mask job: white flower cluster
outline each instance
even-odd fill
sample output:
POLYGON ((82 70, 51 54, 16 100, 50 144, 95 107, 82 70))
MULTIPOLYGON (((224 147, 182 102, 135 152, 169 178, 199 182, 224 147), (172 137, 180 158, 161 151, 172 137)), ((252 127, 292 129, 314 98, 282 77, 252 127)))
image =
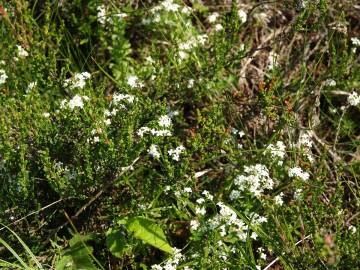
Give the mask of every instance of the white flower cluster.
POLYGON ((167 260, 163 266, 156 264, 151 266, 151 269, 156 270, 176 270, 180 262, 181 261, 185 259, 185 257, 182 253, 181 255, 181 250, 176 248, 173 248, 174 253, 172 257, 168 260, 167 260))
MULTIPOLYGON (((213 195, 210 194, 209 191, 205 190, 201 193, 204 196, 199 198, 196 201, 197 204, 195 208, 195 214, 199 216, 204 216, 206 213, 206 208, 202 205, 207 201, 205 200, 212 201, 213 201, 213 195)), ((192 229, 192 230, 196 230, 199 228, 200 224, 197 220, 192 220, 194 221, 191 221, 190 225, 192 229)))
MULTIPOLYGON (((143 137, 145 134, 149 133, 155 136, 160 137, 168 136, 172 136, 172 132, 170 130, 166 129, 162 129, 156 130, 158 129, 151 128, 144 126, 145 127, 141 127, 137 132, 137 135, 141 137, 143 137)), ((158 125, 161 127, 169 128, 172 124, 171 117, 178 115, 178 113, 177 111, 173 112, 169 111, 170 112, 166 115, 163 115, 159 117, 158 121, 158 125)))
POLYGON ((299 139, 296 145, 297 148, 301 148, 304 152, 304 153, 308 160, 312 163, 314 160, 313 156, 311 152, 311 149, 313 145, 313 140, 312 142, 311 136, 309 132, 303 132, 299 137, 299 139))
POLYGON ((285 144, 281 141, 277 141, 275 145, 273 144, 268 145, 266 149, 265 153, 270 153, 270 154, 272 158, 277 160, 278 161, 278 165, 280 166, 283 164, 283 160, 286 154, 286 148, 285 144))
POLYGON ((241 23, 245 23, 247 20, 247 13, 243 10, 239 9, 241 10, 238 10, 238 15, 241 22, 241 23))
POLYGON ((137 135, 141 137, 143 137, 145 134, 150 133, 151 135, 159 137, 172 136, 172 132, 171 131, 166 129, 160 130, 158 130, 144 126, 145 127, 141 127, 137 132, 137 135))
POLYGON ((310 176, 309 173, 305 172, 299 167, 293 167, 288 170, 288 175, 291 177, 297 177, 303 180, 303 181, 307 181, 308 180, 310 176))
POLYGON ((172 149, 168 150, 169 157, 170 156, 171 156, 173 160, 178 161, 179 161, 180 157, 180 154, 184 152, 185 151, 185 147, 181 145, 179 146, 174 149, 172 149))
POLYGON ((177 4, 172 0, 167 0, 163 1, 160 5, 167 11, 171 11, 174 12, 178 11, 178 10, 180 7, 181 6, 177 4))
POLYGON ((158 146, 154 144, 152 144, 148 150, 149 155, 150 155, 155 158, 160 158, 160 153, 158 149, 158 146))
POLYGON ((106 22, 106 10, 105 5, 101 5, 97 7, 97 19, 99 23, 104 25, 106 22))
POLYGON ((360 39, 356 37, 352 37, 354 38, 351 38, 351 43, 354 45, 352 46, 360 47, 360 39))
POLYGON ((130 87, 134 88, 138 87, 142 87, 144 86, 143 83, 140 82, 138 77, 134 75, 132 75, 127 78, 127 83, 130 87))
POLYGON ((281 191, 281 193, 274 197, 274 200, 275 204, 279 205, 280 206, 284 205, 283 204, 283 199, 284 195, 281 191))
POLYGON ((16 45, 18 52, 18 56, 21 58, 25 58, 29 55, 27 51, 21 46, 20 45, 16 45))
POLYGON ((37 82, 30 82, 26 90, 26 93, 28 93, 32 91, 37 85, 37 82))
POLYGON ((215 31, 218 32, 222 30, 223 30, 223 26, 220 24, 216 24, 215 27, 215 31))
POLYGON ((325 86, 333 87, 337 85, 335 84, 337 84, 335 80, 331 79, 327 79, 324 83, 325 86))
POLYGON ((357 228, 353 225, 350 225, 348 228, 349 231, 353 234, 355 234, 357 232, 357 228))
POLYGON ((92 136, 93 136, 92 138, 88 138, 87 141, 89 143, 94 144, 99 142, 100 140, 100 139, 99 135, 102 134, 103 130, 100 128, 96 129, 93 129, 91 132, 92 136))
POLYGON ((4 84, 6 81, 8 77, 4 69, 0 69, 0 85, 4 84))
POLYGON ((83 108, 84 104, 83 100, 87 101, 90 99, 86 96, 75 95, 72 99, 69 100, 69 101, 65 99, 61 101, 61 103, 60 107, 63 108, 70 108, 68 109, 73 110, 76 108, 83 108))
POLYGON ((298 143, 298 147, 302 147, 311 148, 313 146, 313 142, 309 133, 307 132, 305 132, 300 135, 298 143))
POLYGON ((260 247, 257 249, 257 250, 259 254, 260 259, 265 260, 266 260, 267 256, 265 252, 263 251, 265 251, 264 248, 260 247))
MULTIPOLYGON (((111 105, 110 103, 111 107, 113 105, 121 108, 122 109, 127 109, 127 107, 123 104, 120 102, 125 101, 131 104, 132 103, 136 100, 135 96, 126 94, 121 94, 115 93, 112 98, 111 105)), ((105 110, 104 113, 105 117, 110 117, 116 115, 118 111, 118 108, 114 108, 110 111, 111 110, 105 110)))
POLYGON ((271 190, 274 186, 274 180, 270 177, 269 172, 266 166, 261 164, 255 164, 257 165, 245 166, 244 169, 245 175, 240 175, 235 178, 234 183, 237 186, 238 190, 233 190, 230 195, 230 199, 234 200, 239 198, 241 192, 245 191, 249 191, 255 196, 259 197, 263 193, 265 189, 271 190))
MULTIPOLYGON (((180 160, 180 155, 185 151, 185 147, 181 145, 173 149, 168 150, 168 154, 173 160, 178 161, 180 160)), ((150 155, 154 158, 160 158, 160 154, 158 145, 152 144, 148 150, 149 155, 150 155)), ((187 192, 189 191, 189 187, 188 189, 184 191, 187 192)), ((191 193, 191 188, 190 191, 191 193)), ((159 132, 158 130, 157 132, 159 132)), ((155 135, 154 133, 153 135, 155 135)))
POLYGON ((193 49, 199 46, 200 45, 205 45, 205 43, 208 38, 209 37, 205 34, 204 34, 193 37, 192 37, 188 40, 179 44, 178 49, 179 47, 179 51, 178 53, 180 60, 186 59, 188 57, 188 53, 193 49))
POLYGON ((219 17, 219 13, 217 12, 213 12, 213 13, 209 15, 207 19, 208 19, 209 23, 214 23, 217 19, 219 17))
POLYGON ((219 229, 219 232, 222 237, 225 237, 226 235, 235 233, 240 240, 245 241, 247 237, 248 226, 242 220, 237 218, 237 214, 229 207, 222 202, 218 202, 217 205, 220 208, 219 213, 209 220, 209 225, 210 229, 214 230, 215 229, 219 229))
POLYGON ((124 100, 128 102, 129 103, 133 103, 135 100, 136 99, 135 96, 127 94, 116 94, 118 93, 114 94, 112 99, 112 103, 116 104, 115 105, 124 100))
POLYGON ((112 16, 114 16, 121 19, 127 17, 127 14, 123 13, 112 14, 111 16, 108 16, 105 5, 101 5, 97 7, 97 19, 100 24, 105 25, 106 23, 110 23, 110 24, 114 22, 112 16))
POLYGON ((360 104, 360 97, 354 90, 348 97, 347 99, 348 103, 352 106, 358 106, 356 105, 360 104))
POLYGON ((158 122, 159 126, 164 127, 170 127, 172 123, 171 120, 171 118, 167 115, 163 115, 159 118, 158 122))
POLYGON ((83 72, 81 73, 75 73, 73 77, 65 80, 64 85, 66 87, 70 87, 68 88, 73 89, 77 88, 82 89, 84 88, 86 84, 86 80, 88 80, 91 76, 89 72, 83 72))
POLYGON ((268 59, 268 69, 271 70, 277 67, 278 65, 278 61, 279 55, 273 51, 272 50, 269 54, 268 59))
MULTIPOLYGON (((218 17, 219 17, 219 13, 216 12, 212 13, 212 14, 208 16, 208 19, 209 23, 214 23, 216 22, 218 17)), ((223 26, 219 23, 218 22, 215 26, 215 31, 219 31, 223 30, 223 26)))
MULTIPOLYGON (((242 220, 238 218, 236 213, 233 209, 226 205, 222 202, 219 202, 216 204, 219 208, 219 213, 202 223, 195 219, 190 221, 190 227, 193 232, 200 231, 204 232, 217 230, 223 238, 224 237, 230 234, 235 235, 242 241, 246 241, 248 233, 249 227, 242 220)), ((205 196, 195 201, 200 205, 195 207, 195 213, 199 216, 204 216, 206 213, 206 208, 202 205, 205 201, 204 197, 208 200, 213 200, 213 196, 206 190, 201 193, 205 196)), ((253 225, 258 226, 263 223, 267 221, 267 218, 254 213, 252 216, 251 221, 253 225)), ((253 231, 250 236, 251 238, 256 239, 258 235, 253 231)))

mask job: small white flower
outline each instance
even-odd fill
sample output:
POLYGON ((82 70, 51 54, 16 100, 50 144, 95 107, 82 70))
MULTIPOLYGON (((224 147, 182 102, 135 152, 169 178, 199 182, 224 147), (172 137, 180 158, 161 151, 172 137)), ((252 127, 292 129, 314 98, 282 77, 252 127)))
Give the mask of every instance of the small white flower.
POLYGON ((279 206, 283 205, 283 198, 284 194, 281 192, 280 194, 274 197, 275 204, 279 205, 279 206))
POLYGON ((146 127, 142 127, 137 131, 137 135, 141 137, 145 136, 143 135, 145 134, 149 132, 150 132, 150 128, 149 128, 145 126, 146 127))
POLYGON ((73 77, 65 80, 64 85, 66 87, 70 87, 71 89, 78 88, 82 89, 84 88, 86 84, 86 80, 87 80, 91 77, 90 73, 86 72, 81 72, 83 73, 75 73, 73 77))
POLYGON ((106 10, 104 5, 101 5, 97 7, 97 19, 100 24, 104 25, 106 22, 106 10))
POLYGON ((104 121, 105 126, 106 125, 110 125, 111 123, 111 119, 107 119, 105 120, 104 121))
POLYGON ((299 140, 297 146, 298 148, 303 147, 308 148, 308 149, 312 148, 313 144, 313 141, 312 140, 309 132, 305 132, 300 135, 299 140))
POLYGON ((145 59, 148 63, 153 64, 154 62, 153 58, 151 56, 147 56, 145 59))
POLYGON ((28 56, 28 52, 22 47, 20 45, 16 45, 18 50, 18 55, 20 58, 24 58, 28 56))
POLYGON ((186 14, 190 14, 192 9, 190 7, 186 6, 185 6, 181 9, 181 13, 186 14))
POLYGON ((150 155, 155 158, 160 158, 160 152, 158 150, 158 146, 154 144, 152 144, 148 150, 149 155, 150 155))
POLYGON ((201 215, 202 216, 206 214, 206 210, 205 207, 195 207, 195 212, 197 215, 201 215))
POLYGON ((348 97, 347 99, 348 103, 352 106, 357 106, 360 102, 360 97, 354 90, 348 97))
POLYGON ((332 79, 327 79, 324 83, 325 86, 333 87, 336 86, 336 81, 332 79))
POLYGON ((31 91, 37 86, 37 82, 30 82, 26 90, 26 93, 29 93, 31 91))
POLYGON ((139 86, 138 80, 139 80, 137 76, 133 75, 129 76, 127 80, 127 84, 131 87, 134 88, 138 86, 139 86))
POLYGON ((180 50, 178 53, 180 60, 184 60, 184 59, 188 58, 188 53, 187 53, 184 51, 180 50))
POLYGON ((192 88, 194 85, 194 81, 196 80, 192 79, 189 79, 187 86, 188 88, 192 88))
POLYGON ((268 57, 268 69, 271 70, 278 66, 278 56, 279 58, 278 54, 272 51, 271 51, 268 57))
POLYGON ((220 15, 216 12, 212 13, 212 14, 208 16, 208 20, 210 23, 214 23, 217 19, 219 16, 220 15))
POLYGON ((230 200, 235 200, 240 198, 241 194, 242 193, 238 190, 233 190, 230 194, 229 196, 230 200))
POLYGON ((197 203, 201 205, 202 204, 206 201, 202 198, 200 198, 196 200, 197 203))
POLYGON ((202 195, 204 195, 206 199, 211 200, 213 200, 213 195, 210 194, 209 191, 205 190, 202 192, 202 195))
POLYGON ((46 112, 45 113, 44 111, 43 116, 46 118, 50 117, 50 113, 46 112))
POLYGON ((135 96, 127 94, 121 94, 115 93, 112 98, 112 103, 116 105, 120 102, 124 100, 125 100, 130 103, 133 103, 136 98, 135 97, 135 96))
POLYGON ((118 14, 114 14, 114 16, 120 19, 127 18, 128 16, 128 14, 124 13, 116 13, 118 14))
POLYGON ((195 231, 199 228, 200 224, 199 221, 195 220, 191 220, 190 222, 190 226, 191 230, 195 231))
POLYGON ((181 7, 179 5, 173 2, 173 0, 166 0, 161 3, 161 4, 166 11, 170 11, 175 12, 181 7))
POLYGON ((84 104, 83 101, 83 97, 79 96, 80 95, 75 95, 68 103, 68 107, 72 110, 77 107, 82 108, 83 108, 84 104))
POLYGON ((8 77, 4 69, 0 69, 0 85, 4 84, 6 81, 6 80, 8 77))
POLYGON ((286 148, 285 144, 281 141, 277 141, 275 145, 273 144, 269 144, 271 145, 267 146, 265 154, 266 152, 270 152, 272 158, 274 158, 278 159, 283 160, 286 154, 286 148))
POLYGON ((192 189, 189 187, 185 187, 183 191, 186 193, 192 193, 192 189))
POLYGON ((98 136, 94 136, 93 138, 93 142, 96 143, 100 141, 100 138, 98 136))
POLYGON ((104 112, 104 116, 108 117, 111 116, 111 112, 110 111, 106 109, 104 112))
POLYGON ((293 167, 288 170, 288 175, 291 177, 298 177, 303 180, 306 181, 308 180, 310 176, 309 173, 305 172, 299 167, 293 167))
POLYGON ((260 253, 260 257, 261 259, 266 260, 267 256, 265 253, 260 253))
POLYGON ((199 35, 197 38, 198 43, 201 45, 205 45, 206 42, 208 38, 207 34, 201 34, 203 35, 199 35))
POLYGON ((247 13, 243 10, 239 9, 241 10, 238 10, 238 15, 241 22, 241 23, 245 23, 247 20, 247 13))
POLYGON ((355 226, 351 225, 348 227, 348 230, 353 234, 355 234, 357 230, 357 228, 355 226))
POLYGON ((172 134, 170 130, 159 130, 151 129, 150 131, 152 135, 159 137, 172 136, 172 134))
POLYGON ((258 235, 254 232, 253 231, 250 237, 255 240, 257 239, 258 235))
POLYGON ((218 31, 216 32, 223 30, 223 26, 220 24, 216 24, 215 27, 215 31, 218 31))
POLYGON ((354 46, 359 47, 360 47, 360 39, 356 37, 352 37, 354 38, 351 38, 351 42, 354 46))
POLYGON ((179 161, 180 157, 180 155, 184 150, 185 152, 185 147, 181 145, 177 147, 178 148, 168 150, 169 157, 170 156, 171 156, 173 160, 178 161, 179 161))
POLYGON ((171 119, 168 115, 164 115, 160 117, 158 121, 158 124, 162 127, 170 127, 171 125, 171 119))
POLYGON ((301 189, 296 189, 294 193, 294 199, 297 200, 301 199, 301 197, 303 190, 301 189))

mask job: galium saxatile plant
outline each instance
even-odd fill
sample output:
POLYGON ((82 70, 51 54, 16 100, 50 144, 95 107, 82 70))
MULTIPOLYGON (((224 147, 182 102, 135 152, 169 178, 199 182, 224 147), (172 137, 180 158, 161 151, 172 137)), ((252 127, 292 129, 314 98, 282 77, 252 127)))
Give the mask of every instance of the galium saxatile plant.
MULTIPOLYGON (((3 267, 16 268, 18 263, 22 268, 87 269, 269 269, 273 268, 314 269, 357 269, 359 248, 358 187, 358 161, 359 63, 358 59, 359 33, 356 22, 360 20, 356 5, 350 1, 293 1, 281 2, 233 1, 214 5, 206 1, 185 1, 173 0, 129 2, 88 0, 80 4, 75 1, 6 1, 0 5, 0 23, 3 35, 0 47, 0 180, 0 223, 16 230, 35 255, 29 257, 30 266, 4 251, 3 267)), ((6 242, 23 258, 17 238, 4 234, 0 237, 1 246, 6 242)))

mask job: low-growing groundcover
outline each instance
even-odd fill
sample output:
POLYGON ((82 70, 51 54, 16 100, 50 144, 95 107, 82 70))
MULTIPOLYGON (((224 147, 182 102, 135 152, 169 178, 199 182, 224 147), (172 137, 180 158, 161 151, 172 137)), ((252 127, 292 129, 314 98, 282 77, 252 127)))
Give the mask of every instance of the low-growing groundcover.
POLYGON ((360 190, 360 6, 353 1, 298 0, 276 1, 204 1, 196 0, 124 1, 76 0, 34 1, 0 1, 0 224, 0 263, 1 269, 253 269, 360 269, 360 237, 359 226, 360 190))

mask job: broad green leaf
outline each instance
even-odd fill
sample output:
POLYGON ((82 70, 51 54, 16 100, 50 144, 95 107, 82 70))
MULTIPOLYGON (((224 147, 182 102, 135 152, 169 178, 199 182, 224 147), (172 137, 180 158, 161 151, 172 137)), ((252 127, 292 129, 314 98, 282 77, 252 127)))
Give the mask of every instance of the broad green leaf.
POLYGON ((92 255, 93 249, 89 246, 84 243, 92 238, 89 236, 84 236, 77 234, 69 241, 70 247, 62 252, 60 260, 56 263, 55 268, 57 270, 95 270, 99 269, 95 267, 92 260, 90 256, 92 255))
POLYGON ((131 247, 127 244, 127 240, 126 238, 121 231, 116 229, 111 228, 107 231, 106 236, 107 236, 106 240, 106 244, 112 254, 116 257, 121 258, 125 252, 129 250, 131 247))
POLYGON ((134 218, 128 219, 125 225, 128 231, 133 232, 135 237, 159 249, 171 254, 173 253, 173 249, 168 243, 166 239, 165 235, 161 228, 153 221, 149 219, 142 217, 136 217, 134 218))

